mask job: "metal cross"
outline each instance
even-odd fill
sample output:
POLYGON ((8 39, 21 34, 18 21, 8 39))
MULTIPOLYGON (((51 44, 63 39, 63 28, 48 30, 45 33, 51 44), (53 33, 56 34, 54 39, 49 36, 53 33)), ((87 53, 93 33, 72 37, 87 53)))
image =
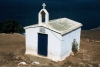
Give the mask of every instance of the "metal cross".
POLYGON ((46 6, 46 4, 45 3, 42 4, 43 8, 44 10, 46 6))

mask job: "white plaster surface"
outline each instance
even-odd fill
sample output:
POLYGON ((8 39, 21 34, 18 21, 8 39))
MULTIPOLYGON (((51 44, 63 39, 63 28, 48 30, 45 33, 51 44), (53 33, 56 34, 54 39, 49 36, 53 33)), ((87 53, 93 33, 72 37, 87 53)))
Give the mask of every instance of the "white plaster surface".
POLYGON ((40 25, 42 22, 42 17, 41 12, 44 11, 45 13, 45 23, 47 24, 49 21, 49 14, 46 9, 41 9, 41 10, 38 15, 38 24, 40 25))
POLYGON ((50 30, 46 29, 46 33, 48 34, 48 58, 53 60, 57 60, 55 61, 60 60, 60 56, 61 48, 61 44, 62 36, 61 35, 50 30))
POLYGON ((38 40, 37 42, 38 39, 37 34, 38 36, 39 28, 27 28, 29 29, 25 29, 25 34, 26 32, 25 36, 26 34, 26 54, 37 55, 37 48, 38 44, 37 46, 38 40))
POLYGON ((72 43, 75 38, 78 44, 78 48, 80 45, 80 36, 81 28, 82 24, 74 21, 67 18, 62 18, 49 21, 49 14, 46 9, 41 9, 41 10, 38 15, 38 24, 24 27, 25 31, 26 41, 26 50, 25 54, 33 55, 41 57, 44 57, 39 55, 38 54, 38 33, 40 33, 44 34, 43 32, 40 32, 40 28, 43 27, 44 27, 45 30, 44 31, 46 35, 47 33, 48 37, 48 44, 46 45, 48 45, 47 49, 48 48, 47 58, 52 59, 54 61, 61 61, 65 59, 65 58, 69 56, 72 51, 72 43), (42 23, 42 20, 41 13, 43 10, 46 14, 45 15, 45 23, 42 23))
MULTIPOLYGON (((63 36, 60 34, 54 32, 50 30, 45 28, 45 34, 48 34, 48 45, 47 43, 48 47, 48 51, 47 58, 52 59, 54 61, 61 61, 65 59, 65 58, 69 56, 72 51, 72 43, 75 38, 78 44, 79 47, 80 45, 80 34, 81 28, 75 30, 63 36)), ((40 27, 36 27, 38 28, 30 28, 26 29, 26 54, 34 55, 39 56, 37 52, 38 52, 38 38, 37 40, 38 36, 38 33, 40 33, 39 30, 40 27)), ((41 55, 40 57, 42 57, 41 55)))
POLYGON ((61 60, 63 60, 67 57, 69 56, 72 51, 72 44, 74 40, 75 39, 78 44, 78 49, 81 49, 79 48, 80 46, 80 38, 81 28, 77 29, 65 35, 64 35, 62 39, 63 39, 61 49, 61 60))
POLYGON ((62 18, 58 19, 50 20, 47 24, 46 22, 42 22, 38 24, 33 25, 24 27, 24 29, 29 28, 30 28, 34 27, 32 28, 37 27, 42 27, 40 26, 45 27, 49 29, 62 35, 64 35, 69 32, 71 32, 71 31, 81 27, 83 25, 81 23, 71 20, 67 18, 62 18))
MULTIPOLYGON (((46 33, 45 31, 45 34, 48 34, 48 45, 47 43, 48 47, 48 53, 47 58, 55 60, 60 60, 61 44, 62 35, 61 37, 61 35, 52 31, 48 29, 45 29, 46 33)), ((39 31, 39 27, 37 28, 30 28, 26 29, 26 50, 25 54, 36 55, 38 56, 38 52, 37 54, 38 50, 38 38, 37 40, 38 36, 38 33, 41 33, 39 31)))

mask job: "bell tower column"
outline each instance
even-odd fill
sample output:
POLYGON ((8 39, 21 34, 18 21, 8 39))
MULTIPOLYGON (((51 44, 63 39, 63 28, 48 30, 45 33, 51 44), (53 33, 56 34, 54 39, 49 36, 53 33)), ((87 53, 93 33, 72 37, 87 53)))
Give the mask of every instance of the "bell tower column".
POLYGON ((45 8, 46 4, 44 3, 42 4, 43 8, 44 9, 40 9, 42 10, 38 13, 38 24, 39 24, 43 23, 43 17, 44 19, 44 23, 48 24, 47 23, 49 22, 49 14, 45 8))

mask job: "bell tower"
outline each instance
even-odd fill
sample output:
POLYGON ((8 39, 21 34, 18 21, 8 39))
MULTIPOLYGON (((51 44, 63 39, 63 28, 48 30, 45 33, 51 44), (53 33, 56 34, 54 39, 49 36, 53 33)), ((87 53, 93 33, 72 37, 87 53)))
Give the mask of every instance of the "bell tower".
POLYGON ((45 9, 46 5, 45 3, 42 4, 43 8, 43 10, 42 8, 38 14, 38 24, 40 24, 44 22, 45 23, 47 24, 49 21, 49 14, 47 10, 45 9), (43 21, 43 20, 44 20, 45 21, 43 21))

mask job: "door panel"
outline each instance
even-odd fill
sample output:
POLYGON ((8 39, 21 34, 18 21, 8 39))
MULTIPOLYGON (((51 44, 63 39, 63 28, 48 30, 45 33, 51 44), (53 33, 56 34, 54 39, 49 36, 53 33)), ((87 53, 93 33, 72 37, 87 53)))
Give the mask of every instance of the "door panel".
POLYGON ((47 49, 48 45, 48 36, 49 35, 45 34, 38 33, 38 54, 45 56, 47 56, 47 52, 48 48, 47 49))

